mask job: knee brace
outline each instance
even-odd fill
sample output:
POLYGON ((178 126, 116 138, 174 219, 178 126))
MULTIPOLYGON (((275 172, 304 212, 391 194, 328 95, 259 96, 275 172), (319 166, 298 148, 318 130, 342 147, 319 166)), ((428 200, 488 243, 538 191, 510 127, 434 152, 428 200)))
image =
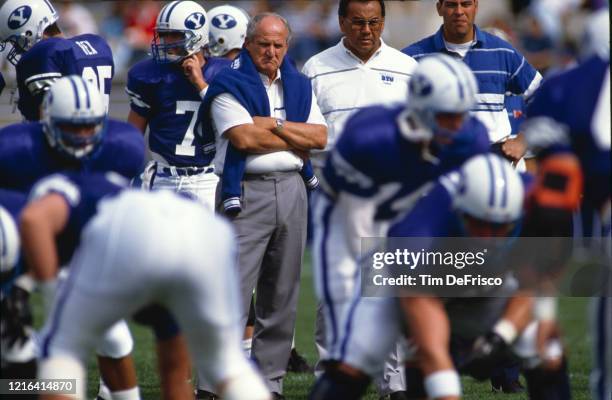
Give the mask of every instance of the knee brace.
POLYGON ((102 340, 98 345, 96 349, 96 355, 117 359, 122 358, 130 354, 133 348, 133 340, 126 322, 122 320, 115 324, 105 332, 102 340))
POLYGON ((337 368, 337 363, 327 366, 325 373, 317 380, 310 393, 308 399, 311 400, 327 400, 344 399, 348 400, 359 399, 365 394, 370 381, 369 377, 365 376, 361 378, 356 378, 348 375, 337 368))
POLYGON ((42 379, 75 379, 76 391, 72 395, 65 395, 73 398, 82 399, 86 397, 86 371, 78 359, 65 355, 61 355, 57 356, 53 356, 39 361, 37 378, 42 379))
POLYGON ((526 379, 529 397, 529 399, 546 400, 569 400, 571 396, 569 378, 567 371, 567 363, 565 359, 560 368, 554 371, 545 370, 541 368, 537 368, 523 371, 526 379))

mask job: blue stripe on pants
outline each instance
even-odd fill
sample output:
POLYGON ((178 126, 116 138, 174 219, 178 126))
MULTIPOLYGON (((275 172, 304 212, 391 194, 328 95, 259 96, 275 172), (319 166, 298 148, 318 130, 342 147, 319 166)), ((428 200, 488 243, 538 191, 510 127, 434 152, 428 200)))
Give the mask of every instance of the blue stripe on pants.
POLYGON ((327 244, 329 232, 329 223, 333 209, 333 204, 328 204, 323 214, 323 234, 321 246, 322 277, 324 302, 328 309, 331 323, 332 333, 332 339, 329 345, 331 350, 334 346, 338 337, 338 330, 334 307, 330 292, 329 283, 329 269, 327 255, 327 244))

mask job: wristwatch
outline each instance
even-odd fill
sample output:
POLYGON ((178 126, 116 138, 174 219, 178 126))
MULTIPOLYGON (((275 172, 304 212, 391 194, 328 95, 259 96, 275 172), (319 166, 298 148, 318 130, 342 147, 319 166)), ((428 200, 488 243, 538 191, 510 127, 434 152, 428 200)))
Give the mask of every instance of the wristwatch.
POLYGON ((276 133, 279 133, 283 131, 284 125, 284 120, 280 118, 276 118, 275 121, 276 125, 274 129, 275 134, 276 133))

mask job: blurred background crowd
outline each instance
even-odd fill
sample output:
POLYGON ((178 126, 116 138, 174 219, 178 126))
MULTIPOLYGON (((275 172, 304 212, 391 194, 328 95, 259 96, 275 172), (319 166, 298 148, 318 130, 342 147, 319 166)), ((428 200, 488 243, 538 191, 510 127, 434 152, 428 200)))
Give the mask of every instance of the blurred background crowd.
MULTIPOLYGON (((545 76, 551 67, 558 68, 572 62, 577 51, 576 46, 587 12, 607 0, 488 0, 480 2, 477 23, 480 27, 495 28, 495 33, 503 36, 525 55, 531 64, 545 76)), ((93 0, 85 1, 59 0, 55 2, 60 14, 60 26, 67 37, 85 33, 97 33, 106 38, 114 53, 116 70, 115 83, 124 82, 128 67, 148 56, 156 16, 166 2, 151 0, 98 1, 93 0)), ((311 56, 337 43, 340 38, 340 33, 337 20, 337 0, 266 0, 208 1, 201 2, 207 10, 222 4, 231 4, 243 8, 252 15, 265 11, 275 11, 287 18, 294 32, 289 54, 300 66, 311 56)), ((399 49, 436 31, 440 23, 433 0, 396 1, 387 2, 386 24, 383 39, 392 46, 399 49)), ((14 71, 0 56, 0 69, 6 76, 10 86, 14 71)))

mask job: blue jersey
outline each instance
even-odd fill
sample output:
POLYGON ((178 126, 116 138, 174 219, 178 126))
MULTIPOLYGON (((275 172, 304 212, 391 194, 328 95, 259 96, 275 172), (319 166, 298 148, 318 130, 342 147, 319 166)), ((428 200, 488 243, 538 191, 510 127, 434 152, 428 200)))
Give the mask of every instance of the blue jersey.
POLYGON ((388 220, 394 218, 401 209, 396 205, 427 183, 435 179, 440 175, 458 166, 472 156, 489 151, 489 142, 486 129, 476 118, 469 118, 460 131, 455 134, 452 144, 439 147, 432 142, 426 154, 422 143, 411 142, 404 138, 401 127, 397 121, 405 107, 389 108, 381 106, 372 106, 355 113, 347 122, 344 131, 328 159, 323 171, 323 187, 333 199, 339 192, 346 192, 357 196, 375 199, 378 203, 375 220, 388 220))
POLYGON ((27 201, 27 193, 25 192, 18 191, 0 188, 0 206, 4 207, 14 219, 16 221, 17 221, 22 208, 23 208, 27 201))
POLYGON ((93 82, 105 96, 105 103, 108 109, 111 81, 114 75, 114 65, 111 49, 104 39, 94 34, 84 34, 67 39, 56 37, 41 40, 22 56, 16 67, 19 96, 18 107, 25 119, 33 121, 39 120, 39 109, 45 92, 53 81, 63 76, 75 74, 93 82))
MULTIPOLYGON (((152 152, 160 156, 171 165, 183 167, 190 166, 207 166, 212 163, 215 152, 215 144, 210 139, 202 137, 201 133, 196 133, 196 125, 197 113, 202 100, 196 88, 188 81, 179 65, 175 64, 158 64, 152 58, 138 63, 131 68, 128 74, 128 81, 126 90, 130 98, 130 105, 132 110, 147 120, 149 128, 149 147, 152 152)), ((209 84, 220 70, 230 65, 230 60, 215 58, 207 58, 203 71, 204 78, 209 84)))
POLYGON ((541 148, 546 147, 542 155, 566 151, 573 151, 580 160, 585 181, 584 190, 584 202, 597 208, 610 198, 611 150, 610 144, 609 103, 610 62, 594 55, 577 67, 548 79, 537 92, 527 109, 527 115, 530 121, 544 121, 551 119, 557 124, 561 124, 560 129, 554 129, 558 134, 550 141, 550 136, 538 135, 539 130, 535 129, 527 133, 529 143, 541 148), (606 79, 608 87, 604 90, 606 79))
POLYGON ((81 232, 85 226, 96 213, 99 201, 105 198, 113 196, 126 187, 128 182, 112 172, 106 173, 89 173, 77 172, 75 173, 60 173, 51 175, 37 182, 32 188, 30 199, 35 200, 51 193, 56 193, 63 196, 69 208, 69 217, 65 227, 57 237, 56 241, 60 265, 66 265, 79 244, 81 232))
POLYGON ((64 155, 51 147, 46 140, 42 124, 37 122, 20 123, 11 125, 0 130, 0 187, 24 191, 29 190, 32 184, 43 177, 53 173, 70 170, 93 172, 103 172, 112 171, 120 174, 129 179, 139 174, 144 163, 144 141, 141 133, 129 123, 109 119, 102 142, 92 155, 81 160, 77 160, 64 155))

